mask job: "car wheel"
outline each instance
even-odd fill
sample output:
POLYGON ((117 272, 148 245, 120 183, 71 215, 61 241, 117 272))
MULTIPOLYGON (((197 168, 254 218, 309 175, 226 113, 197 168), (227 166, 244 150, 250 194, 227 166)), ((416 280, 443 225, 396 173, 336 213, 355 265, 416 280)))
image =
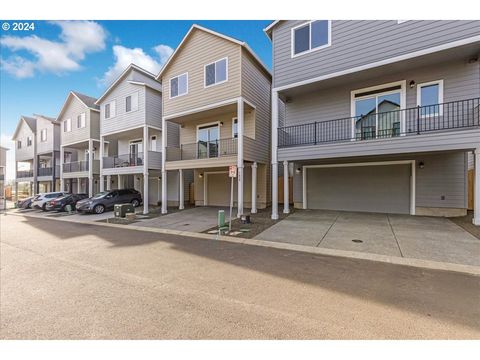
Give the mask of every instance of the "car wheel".
POLYGON ((133 206, 134 207, 138 207, 140 204, 139 200, 135 199, 134 198, 131 202, 131 203, 133 206))
POLYGON ((46 203, 42 205, 41 209, 42 211, 46 211, 46 203))
POLYGON ((95 214, 101 214, 105 211, 105 207, 103 205, 99 204, 100 205, 96 205, 93 209, 95 214))

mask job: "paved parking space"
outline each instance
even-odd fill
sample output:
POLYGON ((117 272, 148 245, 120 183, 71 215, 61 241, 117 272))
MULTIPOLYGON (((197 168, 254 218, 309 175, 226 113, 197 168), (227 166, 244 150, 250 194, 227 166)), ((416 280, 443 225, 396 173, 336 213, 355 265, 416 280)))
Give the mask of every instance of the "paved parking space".
POLYGON ((75 213, 69 214, 65 212, 58 212, 54 211, 50 212, 45 212, 40 210, 30 209, 14 209, 9 211, 20 214, 25 214, 31 216, 35 216, 49 218, 64 218, 74 222, 93 221, 91 222, 102 220, 113 217, 113 211, 108 211, 101 214, 85 214, 75 213))
POLYGON ((412 216, 404 215, 346 212, 315 210, 296 210, 294 213, 257 236, 257 239, 342 250, 364 252, 384 255, 480 266, 480 240, 446 218, 412 216))

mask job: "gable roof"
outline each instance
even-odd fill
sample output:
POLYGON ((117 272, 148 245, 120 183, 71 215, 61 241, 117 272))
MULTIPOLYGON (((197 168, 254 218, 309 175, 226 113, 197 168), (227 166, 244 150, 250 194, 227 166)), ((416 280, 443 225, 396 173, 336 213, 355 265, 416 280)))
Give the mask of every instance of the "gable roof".
POLYGON ((21 126, 24 122, 34 134, 36 131, 36 119, 32 117, 23 116, 23 114, 17 124, 15 131, 12 137, 12 140, 15 140, 17 136, 21 126))
POLYGON ((190 36, 195 29, 203 31, 219 37, 232 42, 241 46, 246 49, 263 69, 265 72, 271 76, 271 73, 262 61, 250 47, 247 43, 226 35, 217 32, 203 27, 194 23, 189 30, 175 50, 172 54, 168 59, 160 71, 156 78, 158 81, 161 77, 161 76, 171 62, 190 36))
POLYGON ((156 79, 155 75, 144 69, 132 63, 119 75, 119 76, 108 88, 95 102, 95 105, 98 105, 105 96, 111 92, 117 85, 128 73, 131 69, 138 71, 143 74, 153 79, 153 80, 157 80, 156 79))
POLYGON ((40 114, 33 114, 37 119, 40 118, 41 118, 50 122, 55 125, 59 125, 61 123, 57 121, 56 118, 51 117, 40 114))
POLYGON ((272 34, 272 30, 280 21, 281 20, 276 20, 271 23, 263 30, 270 39, 272 39, 271 32, 272 34))
POLYGON ((99 106, 95 104, 96 99, 92 97, 85 95, 75 91, 70 91, 61 109, 61 110, 56 119, 56 121, 58 121, 65 111, 70 100, 74 97, 76 98, 82 103, 89 109, 95 111, 99 111, 99 106))

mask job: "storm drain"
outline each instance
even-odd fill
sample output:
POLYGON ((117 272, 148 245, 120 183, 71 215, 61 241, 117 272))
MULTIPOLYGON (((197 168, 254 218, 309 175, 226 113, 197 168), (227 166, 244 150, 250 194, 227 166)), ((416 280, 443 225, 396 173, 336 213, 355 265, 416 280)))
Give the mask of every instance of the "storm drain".
POLYGON ((363 243, 363 240, 357 239, 352 239, 351 241, 355 243, 363 243))

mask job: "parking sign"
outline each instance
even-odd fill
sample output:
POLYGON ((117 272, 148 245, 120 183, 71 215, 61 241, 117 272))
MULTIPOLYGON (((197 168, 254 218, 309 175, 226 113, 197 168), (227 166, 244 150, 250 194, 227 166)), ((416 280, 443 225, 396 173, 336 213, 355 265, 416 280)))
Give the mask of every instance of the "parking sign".
POLYGON ((235 165, 230 165, 229 168, 229 177, 233 178, 237 177, 237 166, 235 165))

